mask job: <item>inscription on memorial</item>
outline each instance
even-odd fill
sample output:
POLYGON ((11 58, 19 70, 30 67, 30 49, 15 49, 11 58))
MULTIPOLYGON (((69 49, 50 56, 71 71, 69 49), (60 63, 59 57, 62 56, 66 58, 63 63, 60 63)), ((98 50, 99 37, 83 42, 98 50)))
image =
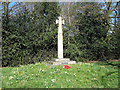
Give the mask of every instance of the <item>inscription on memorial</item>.
POLYGON ((62 64, 68 64, 68 62, 62 62, 62 64))
POLYGON ((59 36, 59 40, 62 40, 62 33, 60 33, 59 36))

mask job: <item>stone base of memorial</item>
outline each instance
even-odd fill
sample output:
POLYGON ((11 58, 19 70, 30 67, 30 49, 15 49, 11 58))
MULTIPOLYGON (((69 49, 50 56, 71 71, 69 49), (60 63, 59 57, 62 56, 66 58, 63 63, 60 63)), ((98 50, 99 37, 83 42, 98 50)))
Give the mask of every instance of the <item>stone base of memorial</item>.
POLYGON ((56 65, 61 65, 72 64, 76 64, 76 61, 70 61, 70 59, 68 58, 59 58, 61 59, 56 58, 54 59, 53 60, 48 62, 49 64, 56 65))

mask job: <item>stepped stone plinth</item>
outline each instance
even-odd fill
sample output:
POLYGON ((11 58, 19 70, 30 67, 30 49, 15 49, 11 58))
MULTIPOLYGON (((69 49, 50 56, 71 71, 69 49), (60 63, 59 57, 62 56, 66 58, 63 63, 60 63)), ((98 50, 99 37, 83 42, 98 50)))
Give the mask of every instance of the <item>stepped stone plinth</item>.
POLYGON ((54 58, 53 61, 70 61, 70 59, 68 58, 54 58))
POLYGON ((59 58, 61 59, 55 58, 57 59, 53 59, 52 61, 49 61, 49 64, 57 65, 61 65, 72 64, 76 64, 76 61, 70 61, 70 59, 68 58, 59 58))

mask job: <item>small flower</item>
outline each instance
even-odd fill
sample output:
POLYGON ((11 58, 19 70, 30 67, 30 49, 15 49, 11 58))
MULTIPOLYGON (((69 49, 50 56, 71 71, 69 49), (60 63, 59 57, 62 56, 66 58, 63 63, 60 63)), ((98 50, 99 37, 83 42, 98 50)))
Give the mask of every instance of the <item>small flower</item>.
POLYGON ((67 72, 65 72, 65 74, 70 74, 67 72))
POLYGON ((50 74, 53 74, 51 71, 50 74))
POLYGON ((107 69, 107 72, 109 72, 109 69, 107 69))
POLYGON ((57 71, 60 71, 60 69, 57 69, 57 71))
POLYGON ((46 70, 42 70, 40 71, 44 71, 46 70))
POLYGON ((17 70, 18 72, 18 67, 17 70))
POLYGON ((57 80, 55 79, 50 80, 53 82, 54 82, 57 80))
POLYGON ((9 80, 13 79, 12 75, 11 77, 10 75, 9 80))
POLYGON ((98 80, 95 78, 93 78, 93 80, 98 80))
POLYGON ((67 73, 66 71, 65 73, 67 73))
POLYGON ((104 68, 106 67, 104 66, 99 66, 104 68))
POLYGON ((16 73, 14 70, 13 73, 16 73))
POLYGON ((76 76, 76 73, 74 73, 74 76, 76 76))

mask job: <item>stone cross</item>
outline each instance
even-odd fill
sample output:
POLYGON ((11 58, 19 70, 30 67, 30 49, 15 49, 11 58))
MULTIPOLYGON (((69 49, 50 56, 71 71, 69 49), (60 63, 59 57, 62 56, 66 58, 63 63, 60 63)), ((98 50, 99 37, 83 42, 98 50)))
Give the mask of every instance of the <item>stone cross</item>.
POLYGON ((62 24, 64 24, 64 21, 60 15, 58 18, 58 20, 56 20, 56 24, 58 24, 58 59, 64 58, 63 57, 63 37, 62 24))

